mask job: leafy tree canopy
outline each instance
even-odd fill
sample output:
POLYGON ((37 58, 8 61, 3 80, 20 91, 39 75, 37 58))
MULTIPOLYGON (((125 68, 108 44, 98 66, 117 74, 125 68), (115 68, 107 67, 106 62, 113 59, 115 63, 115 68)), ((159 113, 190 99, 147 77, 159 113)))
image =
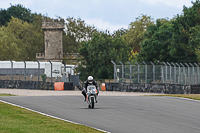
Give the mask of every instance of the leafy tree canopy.
POLYGON ((8 10, 2 9, 0 9, 0 26, 6 25, 11 19, 11 17, 14 17, 22 20, 28 22, 33 22, 33 13, 32 15, 31 10, 26 8, 19 4, 17 5, 10 5, 12 6, 7 9, 8 10))
POLYGON ((102 33, 95 33, 91 40, 82 42, 81 44, 80 53, 84 58, 85 64, 80 64, 82 65, 78 68, 81 73, 80 77, 84 80, 88 77, 86 76, 92 75, 96 78, 101 79, 111 79, 113 75, 113 65, 111 62, 112 59, 114 62, 118 62, 120 61, 124 62, 128 60, 128 49, 126 44, 122 38, 123 37, 117 36, 114 37, 104 32, 100 32, 102 33))
MULTIPOLYGON (((37 23, 29 24, 28 22, 20 20, 20 19, 12 17, 10 21, 7 26, 2 26, 0 29, 1 36, 0 37, 0 46, 3 53, 1 53, 2 55, 0 58, 2 60, 10 60, 8 59, 17 60, 35 60, 36 54, 42 51, 44 51, 43 36, 44 36, 41 27, 38 27, 37 23)), ((40 17, 35 16, 36 21, 37 19, 40 20, 40 17)))
POLYGON ((136 21, 130 23, 129 26, 129 30, 128 28, 127 33, 123 35, 124 38, 129 47, 135 51, 139 51, 140 49, 140 44, 143 40, 143 36, 146 31, 146 28, 154 23, 152 18, 151 17, 146 15, 142 15, 142 16, 136 18, 136 21))
POLYGON ((199 0, 196 0, 196 2, 193 2, 193 6, 188 8, 186 7, 183 8, 183 14, 179 15, 178 15, 173 19, 169 21, 164 19, 158 20, 157 21, 155 25, 152 25, 147 28, 147 31, 144 36, 144 39, 141 45, 141 51, 140 51, 138 56, 138 60, 143 61, 155 61, 176 62, 196 62, 198 57, 200 57, 199 52, 199 36, 200 28, 199 30, 200 22, 200 14, 199 10, 200 8, 200 4, 199 0))
POLYGON ((195 47, 196 49, 199 43, 194 43, 198 34, 196 33, 199 31, 200 19, 200 14, 199 10, 200 8, 200 4, 199 0, 196 0, 196 2, 192 2, 193 4, 193 6, 188 8, 186 7, 183 8, 183 14, 181 15, 177 15, 176 19, 173 22, 173 34, 172 41, 170 49, 170 54, 175 60, 173 61, 178 62, 195 62, 197 61, 197 57, 195 54, 195 47))
POLYGON ((169 53, 170 49, 169 45, 170 46, 171 45, 173 30, 173 25, 172 23, 167 21, 157 20, 156 24, 154 25, 152 25, 147 28, 147 32, 144 34, 144 38, 145 38, 142 43, 141 46, 140 54, 138 56, 138 60, 141 61, 148 61, 146 62, 155 61, 153 62, 161 61, 165 61, 169 62, 173 61, 173 57, 171 57, 169 53))
POLYGON ((69 17, 65 20, 67 20, 66 25, 65 23, 66 27, 65 32, 63 32, 64 37, 62 38, 64 39, 63 41, 64 53, 78 53, 78 50, 80 46, 80 42, 83 41, 90 40, 93 34, 93 33, 97 32, 97 29, 93 26, 86 25, 85 21, 80 19, 81 18, 76 19, 72 17, 69 17))

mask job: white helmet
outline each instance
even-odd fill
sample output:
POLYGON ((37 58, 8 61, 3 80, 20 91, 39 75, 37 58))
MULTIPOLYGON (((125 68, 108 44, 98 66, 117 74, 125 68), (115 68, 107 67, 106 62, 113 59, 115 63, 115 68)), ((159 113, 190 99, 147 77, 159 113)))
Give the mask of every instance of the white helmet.
POLYGON ((91 85, 93 81, 93 77, 91 76, 88 77, 88 81, 91 85))

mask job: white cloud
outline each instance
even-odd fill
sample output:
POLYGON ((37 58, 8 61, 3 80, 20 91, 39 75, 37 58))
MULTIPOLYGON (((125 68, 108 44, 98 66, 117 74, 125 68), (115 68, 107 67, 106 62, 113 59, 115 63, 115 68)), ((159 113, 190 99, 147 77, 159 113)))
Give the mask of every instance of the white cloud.
POLYGON ((159 3, 165 4, 165 5, 174 7, 179 8, 183 8, 183 4, 184 5, 187 7, 192 6, 192 4, 190 0, 142 0, 140 1, 146 2, 150 4, 161 4, 159 3))
POLYGON ((92 26, 94 25, 97 29, 104 31, 107 30, 111 32, 109 33, 113 33, 113 32, 122 28, 127 29, 128 27, 128 25, 114 25, 108 22, 104 21, 100 19, 84 19, 87 25, 88 24, 92 26))

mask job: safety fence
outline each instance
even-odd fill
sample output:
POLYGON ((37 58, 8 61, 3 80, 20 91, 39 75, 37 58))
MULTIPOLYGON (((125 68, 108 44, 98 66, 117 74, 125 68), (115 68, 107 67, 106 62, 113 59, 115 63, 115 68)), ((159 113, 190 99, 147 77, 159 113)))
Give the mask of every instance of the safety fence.
POLYGON ((151 62, 148 64, 145 62, 139 63, 135 62, 137 64, 133 65, 128 62, 128 66, 127 63, 125 66, 122 62, 118 62, 121 64, 119 65, 112 61, 114 65, 114 83, 130 83, 141 84, 158 83, 188 85, 196 85, 200 84, 200 75, 199 71, 200 67, 197 63, 173 63, 163 62, 158 65, 151 62))
POLYGON ((75 86, 79 86, 79 77, 78 75, 74 75, 73 66, 74 65, 69 65, 63 64, 60 62, 55 62, 47 61, 49 62, 44 62, 34 61, 36 62, 28 61, 18 61, 20 62, 9 60, 11 61, 0 61, 0 88, 4 88, 29 89, 41 89, 50 90, 54 89, 54 82, 66 82, 67 86, 69 84, 70 87, 67 88, 71 89, 69 90, 74 89, 75 86), (73 87, 70 86, 73 84, 73 87))

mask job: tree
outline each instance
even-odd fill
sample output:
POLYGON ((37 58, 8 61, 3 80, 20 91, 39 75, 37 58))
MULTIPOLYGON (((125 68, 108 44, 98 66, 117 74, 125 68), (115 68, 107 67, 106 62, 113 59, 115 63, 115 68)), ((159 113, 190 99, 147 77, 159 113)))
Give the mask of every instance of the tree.
POLYGON ((93 75, 95 78, 100 79, 111 79, 113 75, 113 65, 111 62, 112 59, 114 62, 118 62, 120 61, 124 62, 128 60, 128 49, 126 44, 122 38, 123 37, 118 37, 120 36, 114 38, 110 35, 106 34, 108 33, 101 32, 101 33, 95 33, 91 40, 86 41, 82 42, 81 48, 80 49, 80 53, 84 58, 85 64, 80 64, 82 65, 78 68, 81 73, 80 77, 85 80, 88 75, 93 75))
POLYGON ((146 31, 146 28, 151 25, 153 24, 153 20, 150 16, 144 15, 141 16, 136 18, 136 21, 130 23, 129 25, 129 29, 128 29, 126 34, 123 35, 125 36, 123 36, 126 42, 129 46, 129 47, 135 51, 139 51, 140 49, 140 44, 143 40, 143 36, 146 31))
POLYGON ((197 55, 195 55, 195 50, 197 47, 199 43, 196 42, 197 38, 200 22, 200 15, 199 11, 200 7, 200 3, 199 0, 196 0, 196 2, 192 2, 193 4, 193 6, 189 8, 188 8, 184 6, 182 15, 177 15, 176 19, 173 22, 173 37, 172 44, 170 52, 171 56, 173 56, 176 60, 174 61, 179 62, 196 62, 197 60, 197 55))
POLYGON ((0 12, 0 26, 6 25, 6 24, 9 20, 11 17, 9 13, 10 12, 8 12, 5 10, 1 9, 0 12))
POLYGON ((30 24, 17 18, 12 17, 10 21, 6 27, 4 25, 1 29, 2 33, 6 35, 4 35, 0 36, 0 40, 2 40, 2 46, 6 45, 6 47, 11 51, 7 53, 5 53, 6 57, 2 56, 1 58, 4 60, 12 59, 13 60, 35 60, 36 54, 37 53, 42 52, 40 51, 44 49, 43 42, 43 32, 41 28, 37 25, 38 23, 36 20, 39 19, 36 15, 35 17, 35 23, 32 23, 30 24), (4 39, 7 38, 9 39, 4 39))
POLYGON ((144 35, 144 39, 141 45, 141 49, 139 54, 138 56, 138 60, 141 61, 146 61, 148 62, 153 61, 155 62, 160 61, 173 62, 173 58, 171 57, 169 53, 170 49, 169 48, 171 44, 173 31, 173 24, 169 21, 163 21, 157 20, 156 25, 152 25, 147 28, 147 32, 144 35))
POLYGON ((1 48, 0 56, 0 60, 10 60, 8 59, 14 60, 18 59, 20 52, 19 48, 16 42, 18 41, 17 39, 12 32, 7 30, 6 27, 1 27, 0 30, 0 50, 1 48))
POLYGON ((192 28, 191 29, 191 34, 190 39, 191 37, 189 44, 190 42, 191 46, 196 46, 195 49, 193 47, 196 57, 197 55, 196 59, 197 57, 197 62, 200 62, 200 25, 198 25, 192 28))
POLYGON ((156 25, 149 26, 146 33, 144 37, 144 39, 141 45, 141 50, 138 56, 138 60, 143 61, 156 61, 156 60, 168 62, 196 62, 198 58, 199 60, 200 54, 199 46, 200 28, 200 14, 199 10, 200 8, 200 4, 199 0, 196 0, 196 2, 192 2, 193 6, 188 8, 184 6, 183 10, 183 14, 179 15, 178 15, 173 19, 169 21, 163 20, 157 20, 157 21, 156 25))
POLYGON ((81 41, 85 41, 91 39, 93 33, 97 32, 96 28, 93 26, 86 25, 86 23, 82 20, 80 18, 76 19, 72 17, 69 17, 65 20, 67 20, 66 25, 65 23, 66 27, 65 32, 63 32, 63 43, 64 53, 77 53, 79 48, 80 48, 80 43, 81 41))
POLYGON ((127 35, 127 29, 124 29, 122 28, 116 31, 114 31, 114 34, 113 32, 112 37, 116 38, 121 37, 123 37, 126 33, 127 35))
POLYGON ((11 19, 11 17, 14 17, 20 19, 24 21, 31 22, 33 22, 33 17, 30 9, 28 9, 19 4, 14 6, 12 4, 11 7, 10 6, 7 10, 3 9, 0 10, 0 26, 6 25, 11 19))

